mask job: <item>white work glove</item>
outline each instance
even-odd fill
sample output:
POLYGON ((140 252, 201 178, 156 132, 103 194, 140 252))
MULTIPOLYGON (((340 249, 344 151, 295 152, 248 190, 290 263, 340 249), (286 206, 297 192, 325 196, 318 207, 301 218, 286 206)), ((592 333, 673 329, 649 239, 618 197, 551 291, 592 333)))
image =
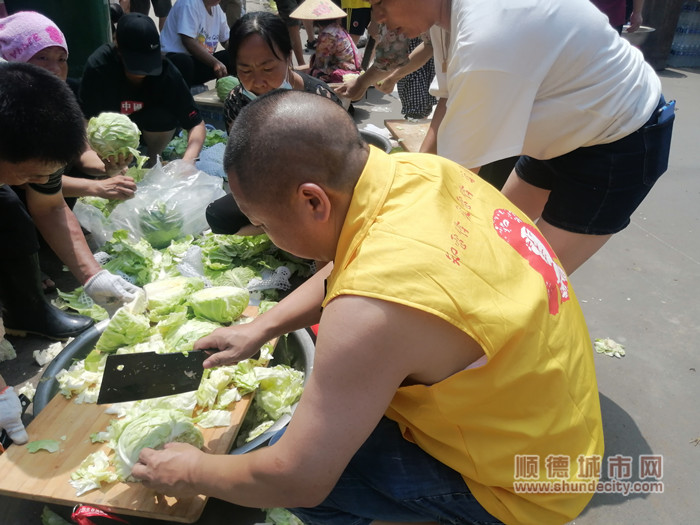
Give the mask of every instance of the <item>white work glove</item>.
POLYGON ((15 444, 21 445, 27 443, 28 439, 28 435, 21 420, 22 408, 20 400, 12 387, 5 387, 0 393, 0 429, 4 429, 15 444))
POLYGON ((87 281, 84 286, 85 293, 106 310, 111 317, 118 308, 132 300, 140 289, 122 278, 109 272, 108 270, 101 270, 87 281))

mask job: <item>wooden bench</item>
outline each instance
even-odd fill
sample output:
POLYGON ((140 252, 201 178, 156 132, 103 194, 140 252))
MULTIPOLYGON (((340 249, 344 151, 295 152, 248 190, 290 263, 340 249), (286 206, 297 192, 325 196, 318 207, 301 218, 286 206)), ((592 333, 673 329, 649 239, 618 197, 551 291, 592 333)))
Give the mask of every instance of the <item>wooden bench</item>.
POLYGON ((218 97, 216 90, 213 88, 193 96, 195 103, 200 111, 202 117, 207 124, 211 124, 217 128, 217 129, 226 130, 224 114, 223 110, 224 104, 218 97))
POLYGON ((219 99, 215 89, 213 88, 193 96, 196 104, 202 106, 212 108, 217 108, 223 110, 224 103, 219 99))

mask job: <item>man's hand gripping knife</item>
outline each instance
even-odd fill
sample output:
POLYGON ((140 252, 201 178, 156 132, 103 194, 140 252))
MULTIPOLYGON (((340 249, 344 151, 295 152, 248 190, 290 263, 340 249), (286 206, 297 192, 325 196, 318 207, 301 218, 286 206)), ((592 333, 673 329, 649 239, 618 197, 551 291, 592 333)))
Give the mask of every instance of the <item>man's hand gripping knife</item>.
POLYGON ((119 276, 113 274, 108 271, 103 269, 94 275, 85 283, 84 288, 85 293, 93 299, 98 304, 107 310, 110 317, 115 313, 118 308, 134 299, 139 288, 119 276))
POLYGON ((21 445, 27 443, 28 439, 28 435, 21 420, 22 408, 20 400, 12 387, 7 386, 0 390, 0 429, 4 429, 15 444, 21 445))

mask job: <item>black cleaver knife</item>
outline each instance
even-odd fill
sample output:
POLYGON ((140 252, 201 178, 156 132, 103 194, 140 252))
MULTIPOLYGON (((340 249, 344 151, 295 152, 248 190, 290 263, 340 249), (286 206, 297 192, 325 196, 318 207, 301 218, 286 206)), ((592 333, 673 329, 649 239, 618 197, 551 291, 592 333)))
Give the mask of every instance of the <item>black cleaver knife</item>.
POLYGON ((196 390, 199 386, 204 371, 202 365, 207 355, 204 351, 191 351, 186 354, 181 352, 161 354, 146 352, 130 354, 110 354, 107 358, 97 404, 114 403, 166 396, 196 390))

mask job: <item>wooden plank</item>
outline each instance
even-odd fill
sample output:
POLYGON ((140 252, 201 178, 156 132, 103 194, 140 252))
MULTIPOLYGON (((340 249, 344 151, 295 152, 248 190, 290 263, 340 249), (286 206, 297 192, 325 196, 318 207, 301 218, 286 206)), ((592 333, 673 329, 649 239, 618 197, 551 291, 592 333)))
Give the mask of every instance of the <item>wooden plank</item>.
MULTIPOLYGON (((112 452, 105 443, 91 443, 89 437, 93 433, 105 430, 113 416, 104 412, 110 405, 78 404, 57 394, 27 427, 30 441, 41 439, 54 439, 60 442, 59 452, 40 451, 34 454, 29 453, 26 446, 12 446, 0 456, 0 494, 25 499, 69 506, 79 503, 95 506, 114 513, 186 523, 191 523, 199 519, 208 498, 200 495, 181 498, 166 497, 146 488, 140 483, 112 483, 77 497, 75 489, 69 483, 71 473, 92 453, 102 450, 108 455, 112 452)), ((252 392, 231 406, 230 426, 201 429, 204 439, 204 451, 213 454, 227 454, 230 450, 253 398, 252 392)), ((246 314, 258 311, 247 309, 246 314)))
POLYGON ((411 121, 403 119, 388 119, 384 121, 385 126, 403 149, 408 152, 418 152, 421 146, 431 122, 429 119, 417 121, 411 121))

